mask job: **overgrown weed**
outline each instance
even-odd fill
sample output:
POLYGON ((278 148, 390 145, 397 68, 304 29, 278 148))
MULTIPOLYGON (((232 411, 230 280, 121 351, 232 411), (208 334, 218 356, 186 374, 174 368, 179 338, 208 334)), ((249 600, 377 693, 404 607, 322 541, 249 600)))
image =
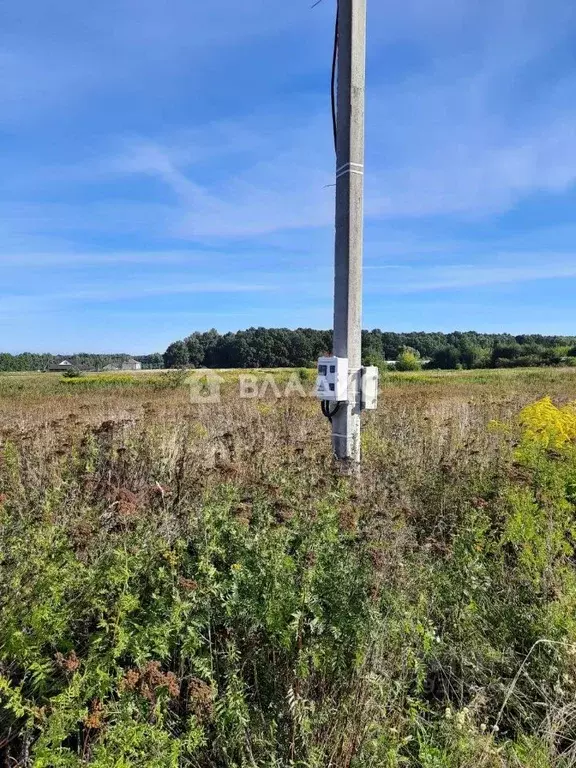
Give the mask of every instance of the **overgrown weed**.
POLYGON ((570 380, 556 379, 548 391, 559 398, 542 400, 542 380, 529 377, 450 385, 451 379, 387 387, 378 413, 366 415, 364 471, 360 483, 337 475, 331 463, 327 426, 310 400, 231 401, 204 407, 187 404, 183 387, 144 385, 114 391, 75 389, 75 396, 27 392, 12 399, 4 419, 0 448, 0 745, 6 762, 37 768, 80 766, 233 766, 475 768, 566 768, 576 763, 576 578, 574 568, 576 470, 570 380))

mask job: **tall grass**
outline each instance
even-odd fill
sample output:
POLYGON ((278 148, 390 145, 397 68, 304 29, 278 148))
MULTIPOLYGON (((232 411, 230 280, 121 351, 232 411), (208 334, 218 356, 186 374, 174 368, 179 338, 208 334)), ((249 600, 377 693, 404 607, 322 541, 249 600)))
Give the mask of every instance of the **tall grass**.
POLYGON ((576 583, 573 562, 576 456, 569 401, 576 399, 576 378, 558 371, 543 379, 528 373, 490 377, 390 375, 378 411, 365 417, 364 468, 359 480, 341 477, 332 466, 327 425, 310 399, 235 400, 235 377, 226 373, 222 405, 189 404, 181 380, 152 378, 138 384, 68 385, 35 377, 22 381, 24 389, 8 391, 0 378, 0 524, 0 747, 8 766, 242 766, 471 768, 477 766, 544 768, 575 765, 576 583), (553 399, 524 409, 548 393, 553 399))

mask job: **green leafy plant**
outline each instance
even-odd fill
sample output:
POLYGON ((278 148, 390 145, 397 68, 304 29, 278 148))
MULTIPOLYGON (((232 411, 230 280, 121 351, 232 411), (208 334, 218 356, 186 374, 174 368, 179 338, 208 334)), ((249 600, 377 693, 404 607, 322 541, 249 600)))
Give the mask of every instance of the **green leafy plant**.
MULTIPOLYGON (((315 439, 324 426, 315 403, 295 396, 275 404, 226 402, 203 409, 188 404, 183 386, 157 391, 151 382, 102 391, 103 405, 90 388, 46 394, 45 408, 53 418, 50 429, 22 427, 21 395, 2 395, 15 411, 0 448, 0 741, 7 761, 37 768, 131 766, 164 768, 263 767, 413 768, 544 768, 571 765, 576 687, 576 576, 574 566, 576 483, 576 451, 569 377, 555 380, 545 371, 539 376, 484 373, 441 380, 431 374, 390 375, 382 408, 366 420, 362 480, 333 472, 328 441, 315 439), (562 401, 541 398, 542 388, 554 386, 565 394, 562 401)), ((32 388, 28 419, 37 418, 39 394, 32 388)))

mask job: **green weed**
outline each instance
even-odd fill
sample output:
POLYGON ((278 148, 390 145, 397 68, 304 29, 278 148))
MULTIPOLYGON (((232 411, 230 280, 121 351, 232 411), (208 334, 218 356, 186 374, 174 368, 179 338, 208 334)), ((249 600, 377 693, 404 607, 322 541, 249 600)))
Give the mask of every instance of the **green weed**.
MULTIPOLYGON (((184 386, 156 387, 143 376, 139 385, 90 385, 50 383, 67 391, 65 396, 27 391, 30 420, 44 401, 65 404, 64 415, 49 426, 24 427, 16 419, 2 427, 0 457, 0 745, 7 763, 46 768, 93 766, 336 768, 547 768, 573 765, 576 734, 576 573, 574 568, 576 460, 568 379, 545 382, 566 392, 562 401, 542 400, 542 382, 520 377, 518 391, 504 371, 488 381, 468 383, 428 372, 387 387, 379 412, 366 417, 362 479, 342 478, 331 466, 327 426, 308 400, 288 399, 277 404, 229 401, 204 408, 187 404, 184 386), (110 419, 109 408, 117 408, 124 416, 110 419), (69 417, 72 402, 83 417, 69 417)), ((11 407, 20 415, 20 395, 12 393, 11 407)))

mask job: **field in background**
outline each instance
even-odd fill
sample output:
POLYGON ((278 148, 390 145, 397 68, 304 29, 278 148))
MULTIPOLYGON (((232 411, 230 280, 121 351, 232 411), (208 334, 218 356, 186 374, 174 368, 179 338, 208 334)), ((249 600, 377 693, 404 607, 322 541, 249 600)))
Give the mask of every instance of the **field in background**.
MULTIPOLYGON (((0 748, 7 764, 51 768, 86 765, 302 768, 462 768, 491 767, 566 768, 576 764, 576 578, 574 567, 576 480, 576 415, 565 405, 576 400, 576 370, 532 369, 383 375, 379 411, 365 415, 361 480, 339 477, 331 462, 328 425, 312 397, 238 399, 238 371, 224 371, 221 404, 192 404, 181 372, 96 375, 67 380, 52 374, 0 374, 0 748)), ((299 370, 297 377, 309 391, 315 372, 299 370)), ((276 371, 280 387, 295 372, 276 371)))
MULTIPOLYGON (((56 373, 0 373, 0 429, 15 417, 36 422, 51 421, 54 416, 62 416, 61 411, 73 410, 81 405, 88 409, 96 421, 100 418, 111 418, 129 408, 133 409, 150 400, 166 408, 190 410, 185 371, 140 371, 136 372, 87 374, 77 379, 67 379, 56 373)), ((386 372, 381 375, 381 401, 384 409, 388 398, 395 399, 398 394, 409 390, 411 399, 420 394, 425 397, 445 399, 460 396, 491 400, 498 392, 516 406, 542 394, 557 395, 562 398, 576 396, 576 369, 535 368, 531 369, 514 369, 455 371, 435 371, 404 373, 386 372)), ((260 381, 271 374, 282 390, 291 377, 297 374, 305 390, 310 393, 316 372, 312 369, 235 369, 215 372, 223 379, 223 394, 230 397, 238 393, 239 376, 256 376, 260 381)))

